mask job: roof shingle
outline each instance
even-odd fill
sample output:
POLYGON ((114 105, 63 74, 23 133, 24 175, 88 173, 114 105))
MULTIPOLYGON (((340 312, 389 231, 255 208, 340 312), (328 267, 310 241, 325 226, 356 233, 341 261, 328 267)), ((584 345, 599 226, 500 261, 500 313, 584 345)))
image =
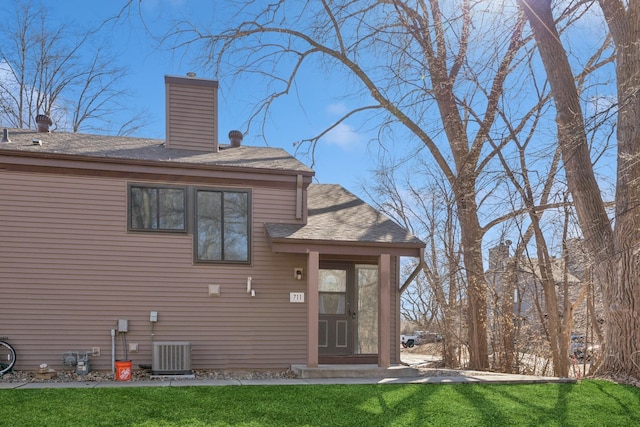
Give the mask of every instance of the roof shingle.
POLYGON ((267 231, 272 239, 286 239, 362 243, 405 244, 423 247, 424 243, 412 235, 405 229, 339 185, 335 184, 311 184, 308 189, 308 220, 306 225, 290 224, 266 224, 267 231))
POLYGON ((153 139, 60 132, 44 133, 21 129, 9 129, 10 143, 0 143, 0 151, 9 150, 25 152, 44 153, 99 158, 123 159, 156 162, 163 162, 230 167, 239 167, 274 170, 293 171, 312 175, 314 171, 280 148, 243 146, 234 148, 222 144, 218 153, 166 148, 163 140, 153 139), (33 139, 41 139, 42 145, 33 145, 33 139))

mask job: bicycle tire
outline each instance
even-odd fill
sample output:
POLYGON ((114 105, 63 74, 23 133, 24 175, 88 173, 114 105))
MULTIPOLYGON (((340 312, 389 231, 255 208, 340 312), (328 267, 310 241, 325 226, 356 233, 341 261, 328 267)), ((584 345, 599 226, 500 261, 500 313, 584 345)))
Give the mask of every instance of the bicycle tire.
POLYGON ((12 369, 16 362, 16 354, 14 348, 8 343, 4 341, 0 341, 0 377, 12 369))

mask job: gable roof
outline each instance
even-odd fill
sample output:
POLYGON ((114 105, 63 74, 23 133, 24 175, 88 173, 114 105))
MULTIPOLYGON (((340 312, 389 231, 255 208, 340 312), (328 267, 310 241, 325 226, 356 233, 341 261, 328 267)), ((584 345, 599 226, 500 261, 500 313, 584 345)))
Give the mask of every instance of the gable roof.
MULTIPOLYGON (((14 129, 9 132, 10 143, 0 143, 0 156, 23 156, 31 158, 35 162, 41 159, 80 160, 92 160, 96 162, 140 163, 170 167, 191 166, 231 170, 254 171, 262 173, 280 173, 286 175, 303 175, 309 179, 314 175, 314 171, 280 148, 239 146, 233 148, 221 144, 219 152, 211 152, 166 148, 164 140, 61 132, 41 133, 29 130, 14 129), (32 143, 35 139, 40 140, 39 144, 32 143)), ((351 254, 356 246, 360 255, 375 255, 381 253, 382 248, 397 255, 418 256, 425 244, 402 227, 339 185, 331 184, 310 184, 307 191, 308 219, 307 224, 265 224, 267 236, 274 250, 305 251, 312 245, 319 245, 326 254, 328 245, 335 254, 343 250, 351 254), (292 250, 291 246, 286 249, 281 245, 298 245, 292 250)))
MULTIPOLYGON (((540 266, 539 259, 524 259, 517 264, 519 273, 523 274, 523 273, 537 278, 541 277, 540 266)), ((563 283, 565 274, 564 267, 564 260, 561 258, 553 258, 551 261, 551 271, 554 282, 557 284, 563 283)), ((567 280, 570 285, 580 284, 582 281, 567 270, 566 275, 567 280)))
POLYGON ((220 152, 209 152, 170 148, 166 148, 164 140, 155 139, 85 134, 62 132, 40 133, 31 130, 17 129, 9 129, 10 143, 0 143, 0 154, 15 153, 36 156, 45 155, 49 158, 58 156, 62 157, 77 156, 82 158, 131 160, 143 162, 209 166, 220 168, 242 168, 283 171, 289 171, 313 176, 314 171, 280 148, 243 146, 231 148, 227 145, 220 145, 220 152), (41 140, 41 145, 34 144, 32 140, 41 140))
POLYGON ((265 224, 268 237, 273 246, 279 244, 300 244, 304 245, 317 244, 371 246, 396 248, 397 252, 411 256, 417 256, 420 248, 424 248, 425 244, 402 227, 339 185, 333 184, 311 184, 308 188, 308 219, 306 225, 294 224, 265 224))

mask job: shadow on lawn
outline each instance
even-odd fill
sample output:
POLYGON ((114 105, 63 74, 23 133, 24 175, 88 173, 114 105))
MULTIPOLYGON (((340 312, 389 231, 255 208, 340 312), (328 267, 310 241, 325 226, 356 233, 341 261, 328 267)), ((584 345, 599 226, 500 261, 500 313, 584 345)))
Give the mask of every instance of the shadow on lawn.
POLYGON ((285 386, 174 387, 18 390, 0 392, 4 403, 0 407, 0 420, 11 420, 12 425, 46 426, 71 425, 96 426, 130 425, 143 426, 211 425, 218 426, 329 426, 333 427, 348 426, 399 426, 454 425, 458 426, 537 425, 640 425, 640 390, 612 384, 585 381, 581 384, 490 385, 484 384, 437 384, 285 386))
POLYGON ((517 388, 498 385, 477 385, 473 387, 459 388, 458 393, 468 398, 469 404, 474 405, 482 416, 482 425, 508 425, 516 423, 522 420, 523 416, 527 419, 529 425, 545 425, 552 424, 567 425, 567 417, 569 409, 568 401, 576 385, 563 383, 551 385, 538 385, 532 384, 522 385, 517 388))

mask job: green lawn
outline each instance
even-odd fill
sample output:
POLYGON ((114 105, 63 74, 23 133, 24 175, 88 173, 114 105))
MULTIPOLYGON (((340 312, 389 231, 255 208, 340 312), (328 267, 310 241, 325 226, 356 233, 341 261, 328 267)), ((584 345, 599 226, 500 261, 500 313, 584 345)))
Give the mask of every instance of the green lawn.
POLYGON ((437 385, 345 385, 184 387, 0 390, 0 426, 283 426, 459 426, 631 426, 640 425, 640 389, 601 381, 584 381, 579 384, 494 385, 463 384, 437 385))

